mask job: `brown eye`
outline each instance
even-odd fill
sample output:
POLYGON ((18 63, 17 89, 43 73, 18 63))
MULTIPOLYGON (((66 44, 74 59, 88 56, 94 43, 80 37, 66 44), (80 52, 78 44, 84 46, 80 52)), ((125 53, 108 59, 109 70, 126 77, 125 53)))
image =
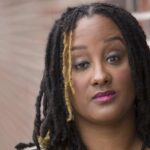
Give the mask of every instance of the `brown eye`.
POLYGON ((89 66, 89 62, 85 61, 81 62, 80 62, 74 65, 73 64, 73 68, 76 70, 80 70, 79 71, 87 69, 89 66))
POLYGON ((106 58, 106 59, 109 64, 117 64, 120 60, 121 59, 120 56, 116 55, 111 55, 106 58))

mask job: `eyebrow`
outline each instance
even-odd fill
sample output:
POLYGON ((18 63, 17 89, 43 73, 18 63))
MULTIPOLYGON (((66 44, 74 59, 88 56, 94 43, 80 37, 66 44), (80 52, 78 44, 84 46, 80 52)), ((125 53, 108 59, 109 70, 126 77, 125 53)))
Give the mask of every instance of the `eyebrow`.
POLYGON ((81 45, 77 46, 73 46, 72 48, 72 51, 77 50, 82 50, 87 49, 87 46, 81 45))
MULTIPOLYGON (((125 42, 123 38, 119 36, 114 36, 110 37, 104 40, 105 43, 114 41, 118 40, 122 42, 124 45, 125 43, 125 42)), ((87 46, 83 45, 78 45, 80 46, 74 46, 72 47, 72 51, 77 50, 83 50, 87 49, 87 46)))
POLYGON ((110 37, 104 40, 104 42, 110 42, 118 40, 122 42, 124 45, 125 43, 125 42, 123 38, 119 36, 114 36, 110 37))

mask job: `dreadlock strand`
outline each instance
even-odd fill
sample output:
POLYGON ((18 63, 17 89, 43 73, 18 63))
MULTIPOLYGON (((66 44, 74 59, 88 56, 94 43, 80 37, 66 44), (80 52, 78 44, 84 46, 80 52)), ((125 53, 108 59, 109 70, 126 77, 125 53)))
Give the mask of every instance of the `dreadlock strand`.
MULTIPOLYGON (((72 52, 71 54, 72 50, 71 47, 72 49, 72 31, 70 31, 68 37, 69 37, 68 42, 69 46, 68 44, 68 52, 67 50, 68 56, 68 60, 67 67, 68 65, 68 70, 67 70, 68 72, 67 77, 68 75, 67 86, 68 84, 67 89, 68 93, 71 89, 71 91, 74 95, 74 90, 72 86, 72 52)), ((68 113, 69 111, 69 116, 67 120, 68 122, 74 119, 73 118, 73 117, 71 105, 70 103, 71 103, 69 98, 68 97, 67 103, 68 113)))
POLYGON ((68 61, 68 79, 69 85, 71 89, 71 91, 74 95, 75 93, 75 91, 72 84, 72 31, 70 31, 69 40, 68 54, 68 58, 69 56, 68 61))
POLYGON ((40 132, 41 120, 41 103, 43 96, 44 91, 42 90, 44 90, 43 85, 44 79, 44 75, 43 78, 41 82, 39 94, 37 98, 36 105, 36 116, 34 121, 34 125, 33 138, 34 141, 37 146, 38 149, 40 149, 38 140, 38 136, 40 136, 40 132))
POLYGON ((64 39, 63 43, 64 42, 63 57, 63 69, 62 73, 63 71, 64 83, 64 91, 65 101, 68 113, 68 115, 67 122, 71 121, 73 117, 72 116, 72 112, 70 103, 68 91, 69 91, 68 87, 69 87, 68 77, 66 65, 67 66, 69 67, 69 61, 68 63, 66 62, 67 60, 68 53, 67 52, 69 51, 69 47, 68 43, 70 40, 68 42, 68 34, 64 33, 64 39))

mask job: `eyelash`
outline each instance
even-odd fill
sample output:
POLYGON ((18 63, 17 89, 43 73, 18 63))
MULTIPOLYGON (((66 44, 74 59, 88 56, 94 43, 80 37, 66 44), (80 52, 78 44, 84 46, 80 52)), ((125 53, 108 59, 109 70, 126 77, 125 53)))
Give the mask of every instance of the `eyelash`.
POLYGON ((106 59, 106 61, 110 64, 115 64, 119 63, 120 59, 121 59, 119 55, 111 55, 110 57, 109 55, 106 59))
MULTIPOLYGON (((73 69, 77 70, 78 71, 83 71, 87 69, 89 67, 90 63, 87 61, 82 61, 73 65, 73 69)), ((108 56, 106 59, 107 62, 112 65, 116 65, 121 61, 121 57, 119 55, 115 54, 114 55, 108 56)))
POLYGON ((83 70, 82 71, 87 69, 89 66, 90 65, 88 61, 84 61, 80 62, 74 65, 73 66, 74 69, 79 71, 83 70))

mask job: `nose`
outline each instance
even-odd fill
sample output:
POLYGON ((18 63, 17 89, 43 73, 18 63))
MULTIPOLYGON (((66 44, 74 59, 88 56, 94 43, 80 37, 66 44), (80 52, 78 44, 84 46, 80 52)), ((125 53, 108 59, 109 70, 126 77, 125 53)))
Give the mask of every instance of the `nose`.
POLYGON ((100 87, 107 86, 112 82, 112 78, 111 73, 107 70, 109 69, 105 69, 107 68, 103 66, 96 66, 93 70, 91 82, 92 84, 92 86, 99 86, 100 87))

